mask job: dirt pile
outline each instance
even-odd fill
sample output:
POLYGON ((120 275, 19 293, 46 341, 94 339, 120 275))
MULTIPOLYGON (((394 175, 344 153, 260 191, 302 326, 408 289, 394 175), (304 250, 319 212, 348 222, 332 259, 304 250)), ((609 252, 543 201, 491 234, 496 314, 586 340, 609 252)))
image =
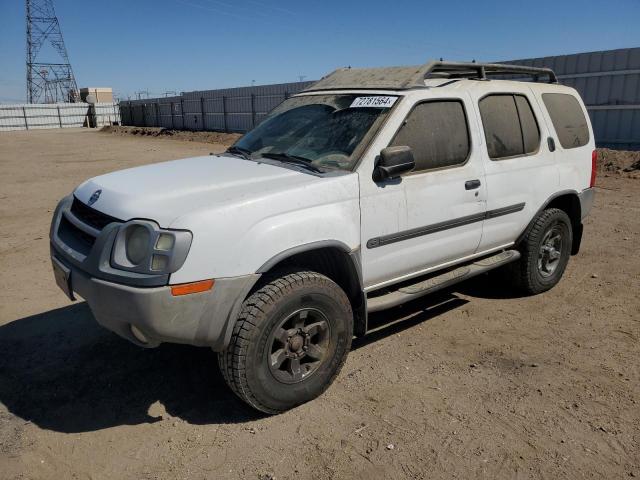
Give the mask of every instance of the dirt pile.
POLYGON ((605 174, 614 174, 623 175, 632 178, 640 179, 640 151, 635 151, 615 150, 603 148, 599 148, 597 162, 598 171, 605 174))
POLYGON ((189 141, 229 145, 233 144, 242 134, 216 132, 198 131, 191 131, 173 130, 160 127, 142 127, 120 126, 106 126, 101 129, 101 132, 108 133, 115 135, 129 135, 170 138, 174 140, 189 141))

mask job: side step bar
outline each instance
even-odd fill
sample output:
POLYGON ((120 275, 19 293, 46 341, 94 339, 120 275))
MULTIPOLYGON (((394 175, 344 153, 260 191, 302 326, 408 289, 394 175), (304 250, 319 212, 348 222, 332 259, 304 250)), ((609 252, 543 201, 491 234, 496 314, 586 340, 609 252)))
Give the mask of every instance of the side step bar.
POLYGON ((386 294, 367 299, 367 308, 368 312, 376 312, 397 306, 444 288, 486 272, 516 260, 520 258, 520 253, 516 250, 507 250, 494 255, 480 259, 468 264, 460 266, 454 269, 411 285, 406 285, 396 290, 386 294))

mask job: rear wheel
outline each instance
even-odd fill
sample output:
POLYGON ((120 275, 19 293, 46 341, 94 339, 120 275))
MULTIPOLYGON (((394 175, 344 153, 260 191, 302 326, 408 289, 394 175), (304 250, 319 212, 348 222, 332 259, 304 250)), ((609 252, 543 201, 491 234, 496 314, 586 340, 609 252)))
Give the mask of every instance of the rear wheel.
POLYGON ((521 244, 520 249, 522 256, 519 261, 511 265, 511 276, 516 286, 522 291, 529 294, 537 294, 549 290, 558 283, 566 268, 571 253, 572 237, 572 229, 570 219, 564 211, 552 207, 540 213, 527 233, 521 244))
POLYGON ((301 271, 275 276, 246 299, 236 322, 229 346, 218 357, 221 370, 226 382, 241 399, 258 410, 272 414, 284 411, 306 402, 322 394, 338 374, 350 349, 353 327, 353 317, 349 300, 340 287, 327 277, 315 272, 301 271))

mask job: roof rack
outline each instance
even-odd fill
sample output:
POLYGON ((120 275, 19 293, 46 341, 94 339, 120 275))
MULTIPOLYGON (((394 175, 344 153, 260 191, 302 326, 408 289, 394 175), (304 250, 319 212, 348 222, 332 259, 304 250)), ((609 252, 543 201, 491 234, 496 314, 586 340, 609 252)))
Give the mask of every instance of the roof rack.
POLYGON ((352 69, 351 67, 338 69, 323 78, 305 90, 310 91, 362 88, 367 89, 407 89, 421 87, 425 87, 424 81, 431 78, 488 80, 488 77, 497 75, 506 76, 515 75, 519 78, 526 75, 537 81, 544 76, 548 77, 548 83, 558 83, 557 77, 551 68, 541 68, 525 66, 490 63, 433 61, 420 66, 352 69))
POLYGON ((537 82, 540 76, 548 76, 548 83, 558 83, 557 77, 552 69, 548 68, 492 63, 458 62, 432 61, 425 65, 425 78, 437 76, 441 74, 446 78, 473 78, 485 80, 488 79, 488 75, 527 75, 533 77, 537 82))

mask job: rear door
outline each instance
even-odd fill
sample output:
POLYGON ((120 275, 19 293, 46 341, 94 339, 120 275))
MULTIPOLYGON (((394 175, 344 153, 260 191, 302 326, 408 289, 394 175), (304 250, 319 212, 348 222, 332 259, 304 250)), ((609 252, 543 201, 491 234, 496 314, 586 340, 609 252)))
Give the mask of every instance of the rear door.
POLYGON ((558 190, 559 178, 554 156, 547 143, 550 133, 539 106, 529 86, 510 83, 509 91, 500 86, 501 81, 488 85, 489 94, 485 86, 481 94, 475 94, 484 140, 482 152, 488 192, 486 217, 479 248, 480 252, 512 244, 528 224, 544 201, 558 190))

